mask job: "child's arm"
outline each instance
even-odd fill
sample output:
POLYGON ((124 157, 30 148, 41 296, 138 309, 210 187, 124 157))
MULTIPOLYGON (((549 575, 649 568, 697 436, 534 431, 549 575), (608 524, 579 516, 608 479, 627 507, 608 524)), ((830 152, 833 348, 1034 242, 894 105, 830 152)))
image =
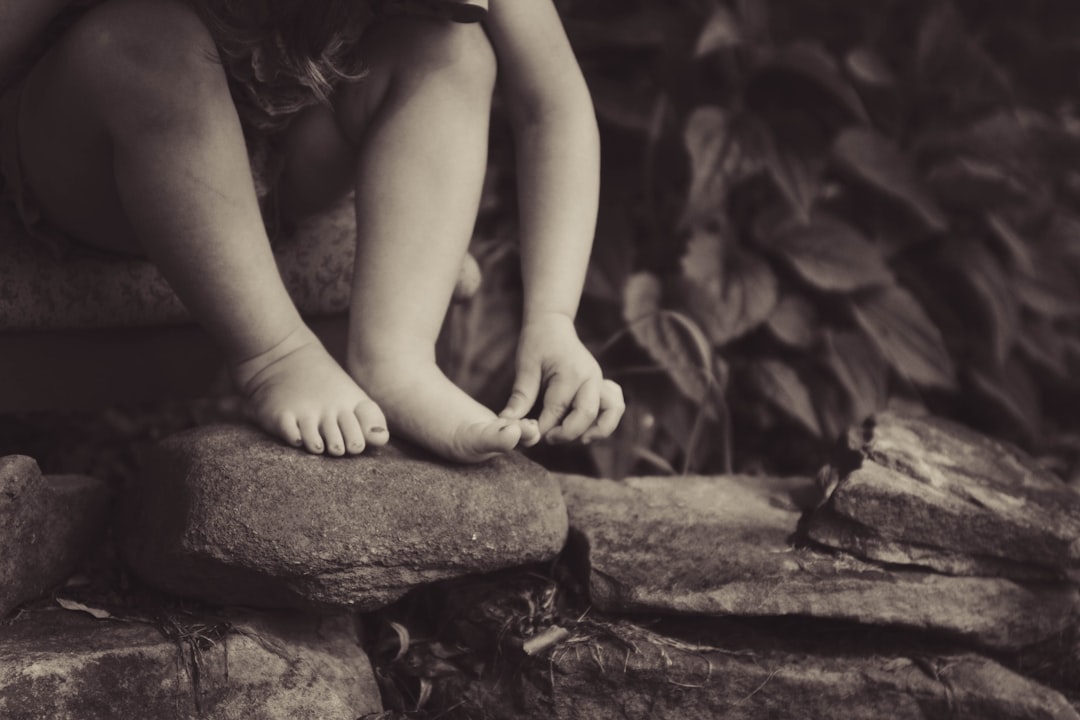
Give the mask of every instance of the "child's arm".
POLYGON ((44 30, 49 21, 67 5, 70 0, 0 0, 0 86, 3 85, 17 60, 26 49, 31 41, 44 30))
POLYGON ((503 416, 523 418, 545 386, 539 430, 551 441, 564 441, 607 436, 614 430, 623 412, 622 392, 615 383, 603 380, 599 365, 578 339, 573 323, 583 286, 596 220, 599 189, 599 141, 595 116, 588 89, 551 0, 492 0, 487 27, 498 57, 500 77, 516 139, 525 295, 525 313, 519 350, 517 383, 503 416))

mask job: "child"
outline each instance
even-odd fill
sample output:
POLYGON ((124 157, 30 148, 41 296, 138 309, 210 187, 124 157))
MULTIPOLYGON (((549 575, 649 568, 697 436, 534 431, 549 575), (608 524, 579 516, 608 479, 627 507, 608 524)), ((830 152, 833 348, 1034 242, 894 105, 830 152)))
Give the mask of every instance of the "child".
POLYGON ((156 263, 184 304, 220 344, 254 421, 270 434, 311 453, 352 454, 387 443, 390 429, 451 460, 473 463, 536 441, 589 441, 611 435, 624 410, 621 389, 607 379, 575 333, 573 321, 582 287, 597 209, 599 140, 588 92, 551 0, 481 0, 386 0, 373 10, 365 0, 83 0, 0 0, 0 77, 11 77, 0 107, 0 152, 7 183, 32 231, 43 237, 63 236, 107 251, 143 253, 156 263), (518 151, 525 307, 514 391, 499 416, 479 404, 450 382, 435 365, 434 346, 475 221, 481 194, 496 60, 518 151), (300 318, 279 278, 260 211, 260 197, 294 218, 325 206, 354 186, 358 237, 345 368, 335 362, 300 318), (29 39, 45 32, 56 37, 43 52, 34 53, 29 39), (15 72, 17 58, 33 58, 29 72, 15 72), (525 419, 537 400, 542 405, 538 420, 525 419))

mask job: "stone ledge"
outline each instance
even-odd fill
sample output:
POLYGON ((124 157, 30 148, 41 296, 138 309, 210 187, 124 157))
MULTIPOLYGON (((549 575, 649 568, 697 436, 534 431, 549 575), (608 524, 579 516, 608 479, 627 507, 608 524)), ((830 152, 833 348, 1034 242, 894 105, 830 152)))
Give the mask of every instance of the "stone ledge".
POLYGON ((152 585, 167 591, 212 602, 270 607, 341 606, 370 609, 388 604, 415 587, 438 580, 551 559, 562 549, 567 533, 566 509, 556 480, 537 465, 514 453, 474 466, 453 465, 395 445, 348 458, 317 457, 285 446, 251 427, 217 425, 185 432, 165 440, 145 465, 142 480, 125 512, 124 551, 131 566, 152 585))

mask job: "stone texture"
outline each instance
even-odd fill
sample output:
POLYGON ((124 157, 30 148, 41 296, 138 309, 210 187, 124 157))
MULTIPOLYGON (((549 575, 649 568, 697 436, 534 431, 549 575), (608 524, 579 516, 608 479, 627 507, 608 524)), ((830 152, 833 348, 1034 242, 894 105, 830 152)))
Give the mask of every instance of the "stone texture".
POLYGON ((225 623, 196 625, 193 619, 186 639, 168 639, 154 626, 144 622, 96 620, 80 613, 49 609, 26 612, 0 629, 0 716, 8 720, 113 720, 117 718, 152 718, 166 720, 353 720, 365 714, 381 712, 381 703, 369 661, 356 640, 356 628, 351 618, 335 617, 231 615, 225 623), (196 631, 210 639, 195 651, 196 631))
POLYGON ((836 467, 828 503, 807 524, 811 539, 885 562, 922 565, 957 574, 998 574, 1022 577, 1080 567, 1080 495, 1018 450, 945 420, 882 413, 849 435, 849 445, 861 455, 861 465, 849 472, 836 467))
POLYGON ((984 658, 969 653, 934 657, 873 655, 859 656, 828 656, 779 651, 728 650, 678 641, 641 628, 620 624, 595 640, 558 646, 551 654, 553 686, 549 708, 534 702, 533 714, 502 717, 552 717, 561 720, 588 720, 599 718, 704 720, 722 717, 730 720, 767 718, 877 719, 948 720, 1074 719, 1079 717, 1059 693, 1038 685, 984 658))
POLYGON ((162 589, 215 602, 261 606, 346 605, 367 610, 391 603, 414 587, 441 579, 550 559, 562 549, 567 531, 566 513, 557 481, 537 465, 515 454, 474 466, 449 465, 393 446, 352 458, 317 457, 284 446, 248 427, 217 425, 194 430, 166 439, 146 464, 141 482, 126 512, 125 557, 141 576, 162 589))
POLYGON ((0 618, 19 604, 38 597, 65 579, 74 569, 84 552, 104 534, 108 501, 108 490, 105 484, 92 478, 80 476, 55 476, 43 477, 35 461, 30 457, 14 455, 0 458, 0 549, 0 618))
POLYGON ((724 616, 803 616, 854 621, 875 625, 894 625, 953 634, 992 648, 1018 648, 1046 639, 1076 624, 1077 590, 1065 582, 1025 585, 1003 578, 953 577, 911 569, 888 568, 845 555, 794 546, 793 540, 800 517, 800 505, 815 493, 812 480, 745 477, 632 478, 620 483, 565 475, 562 480, 571 523, 571 534, 587 567, 589 592, 594 604, 604 611, 724 616))
POLYGON ((449 680, 439 694, 460 713, 447 716, 500 719, 610 720, 757 720, 761 718, 798 718, 802 720, 875 720, 886 717, 896 720, 1075 720, 1080 717, 1059 692, 1036 683, 982 656, 864 638, 856 642, 832 642, 826 637, 815 642, 823 649, 819 653, 785 645, 785 641, 755 633, 749 638, 741 637, 739 628, 725 627, 721 636, 693 640, 620 621, 600 621, 577 627, 569 638, 535 658, 527 658, 512 671, 490 672, 478 681, 467 677, 449 680))

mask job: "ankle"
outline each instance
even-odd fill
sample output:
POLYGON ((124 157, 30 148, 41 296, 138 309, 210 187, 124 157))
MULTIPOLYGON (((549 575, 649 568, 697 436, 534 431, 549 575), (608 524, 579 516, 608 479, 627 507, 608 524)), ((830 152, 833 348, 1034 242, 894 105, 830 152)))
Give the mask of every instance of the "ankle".
POLYGON ((237 387, 242 393, 246 393, 262 371, 271 365, 303 348, 313 346, 323 347, 317 337, 304 323, 300 323, 279 340, 255 355, 238 362, 231 364, 230 372, 237 387))

